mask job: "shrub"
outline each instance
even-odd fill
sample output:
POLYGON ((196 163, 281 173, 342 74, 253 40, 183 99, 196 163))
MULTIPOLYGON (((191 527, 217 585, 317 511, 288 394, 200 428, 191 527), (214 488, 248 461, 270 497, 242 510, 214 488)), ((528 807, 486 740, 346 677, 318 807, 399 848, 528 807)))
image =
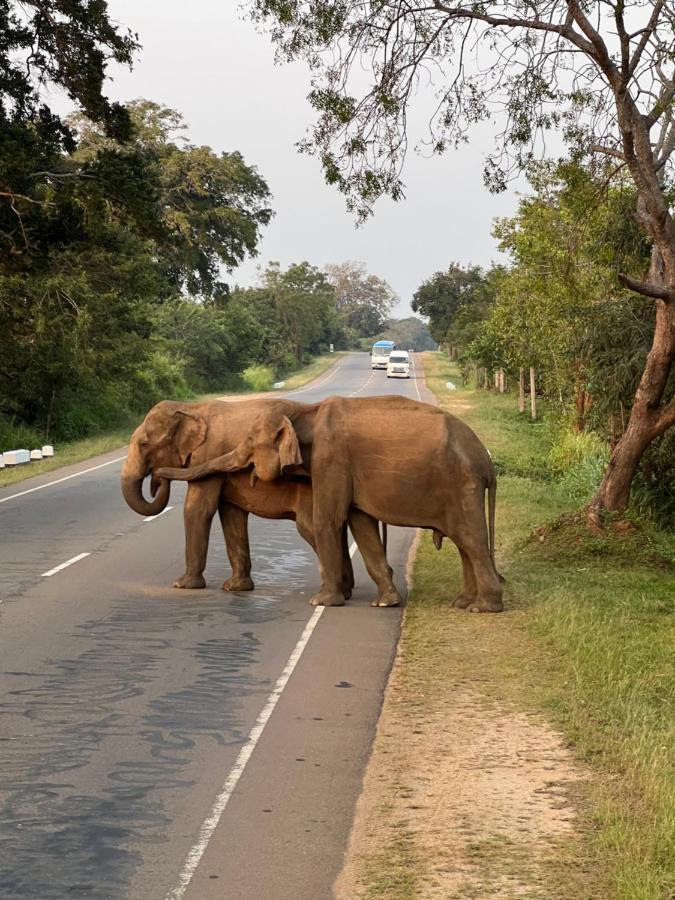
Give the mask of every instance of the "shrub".
POLYGON ((273 370, 266 366, 260 365, 251 365, 242 372, 242 378, 247 387, 254 391, 267 391, 272 389, 275 376, 273 370))
POLYGON ((590 499, 602 479, 609 457, 609 449, 606 443, 596 434, 592 432, 575 433, 565 429, 558 436, 551 449, 548 461, 551 471, 556 475, 562 476, 561 483, 562 488, 571 498, 580 502, 590 499))

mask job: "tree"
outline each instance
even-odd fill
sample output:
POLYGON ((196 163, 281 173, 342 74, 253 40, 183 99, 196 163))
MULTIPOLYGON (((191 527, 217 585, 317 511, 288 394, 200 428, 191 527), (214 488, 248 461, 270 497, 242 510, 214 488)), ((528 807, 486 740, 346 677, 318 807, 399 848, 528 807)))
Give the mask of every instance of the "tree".
POLYGON ((646 446, 675 422, 675 401, 664 402, 664 394, 675 355, 675 228, 666 193, 675 145, 675 12, 669 0, 540 0, 488 0, 484 2, 392 0, 369 4, 348 0, 333 5, 308 0, 254 0, 252 16, 273 26, 273 36, 286 58, 305 57, 314 69, 310 99, 320 118, 303 148, 320 156, 328 182, 338 185, 359 215, 367 215, 377 197, 388 192, 395 200, 402 196, 401 170, 407 147, 408 108, 422 78, 439 77, 437 110, 432 120, 431 147, 437 153, 462 140, 471 124, 503 112, 504 129, 498 135, 496 152, 486 161, 486 180, 493 189, 503 189, 512 168, 525 168, 533 158, 538 138, 549 128, 562 128, 575 153, 604 157, 614 168, 605 168, 608 182, 619 168, 628 171, 636 189, 636 217, 652 244, 649 273, 621 274, 625 286, 655 301, 656 321, 653 342, 636 392, 626 430, 615 449, 592 506, 595 516, 604 509, 620 510, 626 507, 634 474, 646 446), (370 78, 363 79, 361 63, 367 63, 370 78))
POLYGON ((396 295, 386 281, 374 275, 368 274, 365 264, 358 262, 345 262, 340 264, 327 265, 325 270, 329 281, 335 291, 335 298, 338 314, 354 338, 374 336, 380 330, 397 299, 396 295))
POLYGON ((307 262, 291 265, 284 273, 277 263, 272 263, 263 274, 263 284, 272 296, 282 328, 282 332, 297 363, 301 363, 305 352, 317 352, 321 343, 328 344, 334 323, 335 289, 330 285, 325 274, 307 262))
POLYGON ((161 231, 155 245, 155 252, 171 288, 201 299, 217 301, 227 293, 227 286, 221 279, 221 266, 230 271, 244 260, 247 255, 255 255, 261 228, 271 220, 273 213, 269 205, 270 193, 267 184, 254 167, 248 166, 239 152, 217 154, 208 146, 196 147, 184 139, 178 141, 175 136, 187 127, 179 112, 147 100, 130 103, 129 112, 133 128, 133 139, 123 148, 107 136, 98 125, 79 115, 70 120, 80 143, 73 161, 85 167, 103 153, 114 153, 126 156, 137 154, 156 169, 156 218, 161 231))
POLYGON ((42 205, 50 202, 50 193, 61 179, 52 168, 63 153, 74 149, 73 135, 61 116, 50 108, 47 101, 54 88, 63 89, 72 101, 94 121, 100 122, 106 133, 123 140, 129 137, 131 126, 127 110, 119 104, 110 102, 102 92, 108 61, 129 65, 138 46, 135 37, 110 21, 106 3, 73 3, 62 0, 0 0, 0 202, 0 249, 19 256, 29 249, 32 220, 40 214, 42 205))
POLYGON ((437 272, 415 291, 411 305, 413 310, 429 318, 432 338, 438 343, 454 345, 461 342, 454 333, 454 326, 461 309, 485 304, 488 289, 485 274, 481 267, 469 265, 466 269, 453 262, 445 272, 437 272))
POLYGON ((432 338, 429 330, 429 326, 413 315, 404 319, 391 319, 386 322, 383 330, 375 336, 375 340, 394 340, 400 348, 418 351, 436 350, 436 343, 432 338))

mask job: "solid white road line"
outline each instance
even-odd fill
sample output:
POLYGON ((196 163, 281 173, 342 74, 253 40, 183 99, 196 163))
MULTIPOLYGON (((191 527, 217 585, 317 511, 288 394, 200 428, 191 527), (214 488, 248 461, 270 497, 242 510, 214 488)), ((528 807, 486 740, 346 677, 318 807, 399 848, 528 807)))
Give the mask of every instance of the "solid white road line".
POLYGON ((160 517, 174 508, 173 506, 167 506, 163 511, 155 515, 144 518, 143 522, 150 522, 160 517))
MULTIPOLYGON (((317 607, 312 614, 274 687, 248 736, 213 805, 209 815, 202 824, 197 841, 189 852, 177 885, 167 896, 166 900, 179 900, 183 897, 217 827, 232 794, 276 706, 278 701, 306 647, 325 607, 317 607)), ((356 543, 349 547, 350 557, 356 552, 356 543)))
POLYGON ((96 466, 94 466, 86 469, 41 485, 0 499, 0 504, 11 500, 52 486, 79 476, 102 468, 126 459, 126 455, 96 466))
POLYGON ((61 571, 84 558, 88 557, 91 553, 85 552, 77 555, 63 563, 46 572, 42 573, 41 577, 49 577, 61 571))
POLYGON ((336 373, 341 369, 343 362, 339 362, 332 368, 322 380, 311 382, 306 386, 283 393, 283 396, 288 396, 304 392, 312 391, 319 387, 321 387, 333 378, 336 373))
POLYGON ((414 382, 415 388, 417 393, 418 399, 421 403, 421 395, 419 389, 417 377, 417 368, 415 364, 414 354, 412 357, 414 382))

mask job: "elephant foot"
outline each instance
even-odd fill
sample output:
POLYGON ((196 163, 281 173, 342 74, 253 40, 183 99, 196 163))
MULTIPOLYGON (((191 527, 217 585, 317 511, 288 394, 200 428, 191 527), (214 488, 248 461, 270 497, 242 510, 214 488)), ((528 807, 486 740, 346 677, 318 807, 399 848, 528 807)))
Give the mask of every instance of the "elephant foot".
POLYGON ((402 603, 402 599, 397 590, 395 588, 389 589, 379 594, 378 597, 371 601, 370 605, 374 607, 394 607, 399 605, 402 603))
POLYGON ((255 587, 253 580, 248 576, 235 576, 233 575, 223 583, 222 588, 223 591, 239 592, 252 591, 255 587))
POLYGON ((494 598, 485 598, 477 597, 469 608, 470 612, 483 613, 487 612, 496 613, 503 611, 504 607, 502 600, 498 597, 494 598))
POLYGON ((476 600, 476 596, 472 595, 466 594, 462 592, 456 596, 452 604, 453 607, 459 609, 466 609, 470 607, 476 600))
POLYGON ((345 598, 342 593, 332 592, 324 588, 310 599, 310 604, 314 606, 342 606, 345 602, 345 598))
POLYGON ((180 577, 173 583, 173 587, 183 589, 203 589, 206 585, 203 575, 191 575, 186 573, 180 577))

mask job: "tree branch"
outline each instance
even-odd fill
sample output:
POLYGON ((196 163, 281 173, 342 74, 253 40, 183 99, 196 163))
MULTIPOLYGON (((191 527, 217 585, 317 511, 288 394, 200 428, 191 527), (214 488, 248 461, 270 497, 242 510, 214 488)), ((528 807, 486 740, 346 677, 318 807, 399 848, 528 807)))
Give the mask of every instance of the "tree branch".
POLYGON ((440 0, 434 0, 434 8, 446 14, 449 19, 463 19, 483 22, 493 27, 521 28, 529 30, 537 30, 558 35, 566 38, 586 53, 593 53, 593 44, 577 32, 576 33, 567 21, 561 25, 537 19, 526 19, 514 17, 504 17, 494 16, 479 12, 478 8, 452 7, 448 6, 440 0))
POLYGON ((623 153, 613 148, 608 147, 599 144, 591 145, 591 151, 605 154, 616 158, 625 163, 626 159, 623 153))
POLYGON ((657 420, 652 429, 654 437, 658 437, 675 424, 675 400, 671 400, 665 407, 663 407, 657 420))
POLYGON ((651 16, 646 28, 642 30, 642 35, 639 43, 632 56, 628 73, 629 77, 632 77, 639 63, 645 48, 649 40, 658 24, 665 0, 657 0, 651 16))
POLYGON ((658 285, 638 280, 619 272, 618 279, 621 284, 633 291, 647 297, 663 300, 670 303, 675 301, 675 289, 662 285, 658 285))

